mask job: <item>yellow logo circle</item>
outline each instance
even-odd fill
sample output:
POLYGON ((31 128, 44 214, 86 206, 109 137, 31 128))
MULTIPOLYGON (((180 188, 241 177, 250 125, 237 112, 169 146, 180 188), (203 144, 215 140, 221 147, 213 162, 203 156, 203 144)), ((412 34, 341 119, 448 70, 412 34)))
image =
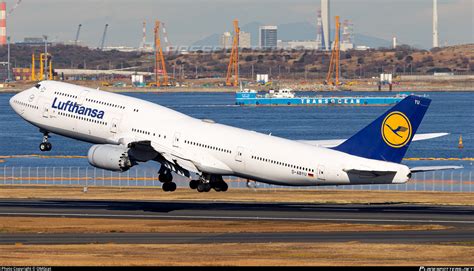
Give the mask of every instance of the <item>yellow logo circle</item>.
POLYGON ((411 123, 410 122, 406 115, 398 111, 394 111, 387 115, 382 123, 381 132, 383 138, 386 143, 390 146, 394 148, 400 148, 406 145, 409 141, 411 137, 412 131, 411 123))

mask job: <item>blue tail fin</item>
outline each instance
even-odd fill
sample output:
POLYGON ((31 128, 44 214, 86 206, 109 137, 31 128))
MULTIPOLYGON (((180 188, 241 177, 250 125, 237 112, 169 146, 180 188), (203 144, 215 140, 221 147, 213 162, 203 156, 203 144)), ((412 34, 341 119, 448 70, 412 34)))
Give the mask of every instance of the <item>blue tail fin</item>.
POLYGON ((430 104, 431 100, 426 98, 410 95, 401 101, 370 124, 338 146, 334 147, 333 149, 349 154, 366 158, 393 162, 400 163, 406 152, 412 139, 416 132, 430 104))

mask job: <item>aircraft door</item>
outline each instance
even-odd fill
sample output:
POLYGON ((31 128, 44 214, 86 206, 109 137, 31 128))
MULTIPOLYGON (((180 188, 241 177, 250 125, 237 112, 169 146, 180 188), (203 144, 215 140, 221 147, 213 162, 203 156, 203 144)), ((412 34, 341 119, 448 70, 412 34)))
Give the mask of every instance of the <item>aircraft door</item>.
POLYGON ((45 118, 49 118, 49 103, 44 103, 43 106, 43 117, 45 118))
POLYGON ((175 132, 173 142, 173 147, 179 147, 180 141, 180 134, 179 132, 175 132))
POLYGON ((318 165, 318 170, 317 172, 319 181, 320 180, 326 180, 325 173, 325 167, 322 165, 318 165))
POLYGON ((117 133, 119 120, 115 118, 112 121, 111 125, 110 132, 115 133, 117 133))
POLYGON ((243 162, 244 148, 242 147, 238 147, 237 150, 236 157, 235 155, 235 160, 238 162, 243 162))
POLYGON ((87 95, 89 94, 89 91, 87 90, 83 90, 80 95, 79 98, 78 104, 79 102, 79 104, 83 104, 87 95))

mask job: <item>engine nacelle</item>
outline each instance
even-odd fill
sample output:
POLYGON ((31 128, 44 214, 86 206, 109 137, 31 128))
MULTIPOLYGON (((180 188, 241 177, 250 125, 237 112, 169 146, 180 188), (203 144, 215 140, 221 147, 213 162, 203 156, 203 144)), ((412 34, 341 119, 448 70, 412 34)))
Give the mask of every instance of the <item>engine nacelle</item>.
POLYGON ((122 172, 126 171, 131 168, 134 164, 131 160, 128 154, 128 148, 123 146, 113 145, 106 145, 94 145, 89 149, 88 154, 88 160, 91 165, 95 167, 112 171, 117 171, 122 172))

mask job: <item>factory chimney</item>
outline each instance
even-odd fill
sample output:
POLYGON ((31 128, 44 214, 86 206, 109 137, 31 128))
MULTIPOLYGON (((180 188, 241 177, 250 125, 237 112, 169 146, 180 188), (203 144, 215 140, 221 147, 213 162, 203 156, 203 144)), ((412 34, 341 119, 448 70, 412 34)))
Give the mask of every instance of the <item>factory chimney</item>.
POLYGON ((141 46, 143 50, 144 49, 146 48, 146 21, 143 22, 142 35, 142 42, 141 46))
POLYGON ((323 30, 322 43, 324 47, 324 50, 331 50, 331 38, 330 33, 331 29, 330 24, 330 5, 329 0, 321 0, 321 12, 322 26, 323 30))
POLYGON ((438 28, 438 17, 437 4, 437 0, 433 0, 433 48, 438 47, 439 47, 438 28))
POLYGON ((7 41, 6 24, 6 4, 3 0, 0 4, 0 46, 6 45, 7 41))

